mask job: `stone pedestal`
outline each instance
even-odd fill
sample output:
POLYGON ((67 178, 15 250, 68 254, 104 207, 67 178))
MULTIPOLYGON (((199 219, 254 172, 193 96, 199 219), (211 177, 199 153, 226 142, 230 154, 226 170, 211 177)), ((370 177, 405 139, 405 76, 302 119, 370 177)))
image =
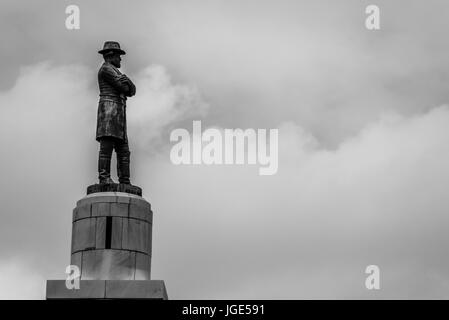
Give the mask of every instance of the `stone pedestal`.
POLYGON ((141 189, 136 186, 116 185, 94 185, 88 187, 88 195, 77 202, 77 206, 73 211, 71 258, 71 265, 76 265, 80 272, 80 289, 67 289, 65 280, 48 280, 47 285, 47 299, 80 299, 84 298, 109 299, 115 298, 122 299, 167 299, 167 295, 164 282, 159 280, 150 280, 151 270, 151 247, 153 214, 151 210, 151 205, 141 196, 141 189), (121 192, 117 190, 125 190, 129 192, 121 192))

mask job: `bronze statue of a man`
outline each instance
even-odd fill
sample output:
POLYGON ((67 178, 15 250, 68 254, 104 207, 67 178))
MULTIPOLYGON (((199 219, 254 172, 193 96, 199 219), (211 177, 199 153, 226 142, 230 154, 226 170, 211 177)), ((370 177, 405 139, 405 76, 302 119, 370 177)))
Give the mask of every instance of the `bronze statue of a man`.
POLYGON ((119 69, 121 66, 121 55, 127 54, 120 47, 119 42, 108 41, 104 43, 103 49, 97 52, 103 55, 104 61, 98 72, 98 79, 100 94, 98 109, 97 119, 96 140, 100 143, 98 163, 99 180, 100 184, 109 184, 114 183, 110 176, 111 159, 113 149, 115 149, 117 157, 117 175, 121 184, 130 184, 130 153, 128 144, 126 118, 126 99, 135 95, 136 91, 135 85, 126 75, 121 73, 119 69))

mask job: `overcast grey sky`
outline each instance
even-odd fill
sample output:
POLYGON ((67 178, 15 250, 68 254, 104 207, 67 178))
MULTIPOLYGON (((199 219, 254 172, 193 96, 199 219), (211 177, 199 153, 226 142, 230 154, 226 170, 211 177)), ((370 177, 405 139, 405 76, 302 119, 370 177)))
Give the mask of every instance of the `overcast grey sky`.
POLYGON ((0 160, 0 298, 44 298, 45 279, 63 279, 69 259, 72 210, 89 185, 96 182, 97 143, 94 137, 98 96, 97 71, 103 59, 96 53, 106 40, 117 40, 127 52, 122 61, 122 69, 137 84, 137 96, 128 100, 128 122, 131 153, 132 182, 143 188, 145 198, 152 203, 154 214, 152 278, 165 280, 170 299, 449 298, 449 89, 449 5, 448 1, 359 1, 215 0, 161 1, 4 1, 0 3, 1 74, 0 81, 0 145, 3 151, 0 160), (176 166, 171 163, 169 133, 175 128, 192 128, 192 120, 201 120, 204 128, 279 128, 279 170, 275 176, 258 176, 257 166, 176 166), (377 4, 381 10, 381 31, 369 31, 364 27, 366 5, 377 4), (81 9, 81 30, 68 31, 65 27, 65 7, 76 3, 81 9), (381 272, 381 291, 368 291, 365 287, 365 266, 377 264, 381 272))

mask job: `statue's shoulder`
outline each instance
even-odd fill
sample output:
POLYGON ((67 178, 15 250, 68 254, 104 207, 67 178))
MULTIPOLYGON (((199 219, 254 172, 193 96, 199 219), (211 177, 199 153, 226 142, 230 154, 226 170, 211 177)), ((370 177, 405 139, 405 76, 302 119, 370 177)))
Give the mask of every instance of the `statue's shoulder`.
POLYGON ((108 67, 104 62, 100 67, 98 71, 98 75, 100 76, 101 75, 105 72, 106 72, 106 70, 108 67))
POLYGON ((106 62, 102 64, 99 70, 98 74, 101 75, 106 73, 115 75, 119 74, 118 69, 113 66, 112 64, 106 62))

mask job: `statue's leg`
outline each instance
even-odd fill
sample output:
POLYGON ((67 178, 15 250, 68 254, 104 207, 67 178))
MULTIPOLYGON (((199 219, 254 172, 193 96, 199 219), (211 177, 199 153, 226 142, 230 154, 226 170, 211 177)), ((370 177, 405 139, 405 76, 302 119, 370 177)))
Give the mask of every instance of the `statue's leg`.
POLYGON ((115 183, 110 177, 111 160, 113 148, 114 143, 112 139, 106 137, 100 139, 100 147, 99 152, 98 167, 100 185, 101 184, 115 183))
POLYGON ((130 154, 128 142, 125 140, 118 140, 115 145, 117 156, 117 172, 119 179, 119 183, 124 184, 131 184, 130 181, 130 154))

